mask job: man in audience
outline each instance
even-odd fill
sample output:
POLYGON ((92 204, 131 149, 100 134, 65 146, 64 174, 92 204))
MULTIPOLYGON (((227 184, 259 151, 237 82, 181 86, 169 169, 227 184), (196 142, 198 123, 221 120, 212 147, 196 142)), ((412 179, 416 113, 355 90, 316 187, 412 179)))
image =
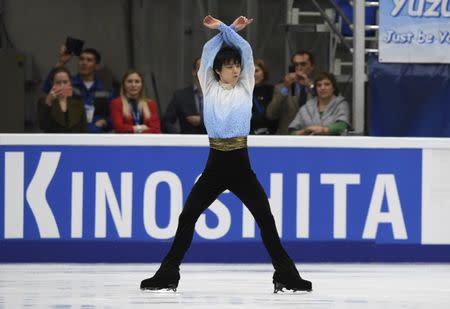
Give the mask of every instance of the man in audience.
POLYGON ((169 133, 194 134, 206 134, 206 130, 203 121, 202 110, 203 112, 203 96, 197 75, 200 65, 200 58, 198 58, 194 61, 192 70, 193 80, 193 85, 186 87, 186 88, 175 91, 163 118, 163 124, 164 132, 169 133), (179 129, 177 128, 176 123, 177 119, 179 123, 179 129))
POLYGON ((297 51, 291 58, 292 65, 291 66, 288 74, 284 77, 284 81, 276 86, 273 97, 266 110, 266 117, 271 120, 279 120, 277 134, 280 135, 285 135, 289 134, 288 127, 297 113, 300 107, 304 105, 306 101, 314 96, 314 85, 312 75, 314 68, 314 59, 312 54, 306 51, 297 51))
MULTIPOLYGON (((109 111, 109 103, 114 96, 111 89, 107 89, 101 79, 95 75, 101 61, 101 56, 99 52, 92 48, 86 48, 80 53, 78 64, 78 73, 72 78, 73 95, 83 101, 86 113, 89 133, 103 133, 111 131, 111 123, 109 111)), ((72 59, 72 54, 67 52, 65 45, 60 48, 57 62, 55 68, 64 66, 72 59)), ((43 86, 43 90, 47 95, 51 88, 51 81, 48 77, 43 86)))

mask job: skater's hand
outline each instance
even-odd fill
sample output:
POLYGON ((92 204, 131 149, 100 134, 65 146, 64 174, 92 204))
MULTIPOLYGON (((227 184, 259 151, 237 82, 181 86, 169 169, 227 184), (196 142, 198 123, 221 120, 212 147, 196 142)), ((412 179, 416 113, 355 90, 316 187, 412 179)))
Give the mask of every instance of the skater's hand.
POLYGON ((232 24, 236 30, 236 32, 241 30, 245 28, 245 27, 253 22, 253 19, 248 19, 247 17, 243 16, 239 16, 232 24))
POLYGON ((204 17, 203 23, 207 28, 212 29, 218 29, 220 25, 222 22, 219 20, 215 18, 210 15, 208 15, 204 17))

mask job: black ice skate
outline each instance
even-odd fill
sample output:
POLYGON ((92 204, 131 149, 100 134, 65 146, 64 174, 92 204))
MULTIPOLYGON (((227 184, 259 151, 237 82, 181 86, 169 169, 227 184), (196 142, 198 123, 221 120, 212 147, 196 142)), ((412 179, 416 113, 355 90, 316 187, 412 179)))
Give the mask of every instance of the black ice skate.
POLYGON ((164 289, 176 291, 180 277, 178 269, 162 269, 160 268, 153 277, 143 280, 140 285, 140 290, 162 290, 164 289))
POLYGON ((273 276, 274 292, 275 294, 279 291, 284 292, 283 289, 295 291, 303 291, 312 292, 312 284, 310 281, 302 279, 298 273, 288 273, 290 274, 278 272, 276 271, 273 276))

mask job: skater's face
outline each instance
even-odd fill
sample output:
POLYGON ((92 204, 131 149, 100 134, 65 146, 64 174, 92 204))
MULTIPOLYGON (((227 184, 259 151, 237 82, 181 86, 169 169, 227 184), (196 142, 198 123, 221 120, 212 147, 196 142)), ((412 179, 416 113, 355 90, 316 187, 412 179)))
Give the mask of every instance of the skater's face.
POLYGON ((233 61, 223 64, 221 70, 216 70, 216 71, 219 76, 221 81, 224 83, 235 85, 237 82, 240 76, 241 71, 241 67, 240 63, 233 61))

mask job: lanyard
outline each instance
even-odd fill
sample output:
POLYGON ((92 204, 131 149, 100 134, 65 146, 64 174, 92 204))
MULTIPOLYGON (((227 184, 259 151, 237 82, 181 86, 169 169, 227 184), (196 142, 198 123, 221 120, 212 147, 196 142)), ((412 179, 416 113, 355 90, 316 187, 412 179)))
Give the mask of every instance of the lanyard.
POLYGON ((133 115, 133 121, 135 125, 137 125, 141 124, 141 113, 138 108, 137 103, 135 100, 129 100, 129 103, 132 115, 133 115))

